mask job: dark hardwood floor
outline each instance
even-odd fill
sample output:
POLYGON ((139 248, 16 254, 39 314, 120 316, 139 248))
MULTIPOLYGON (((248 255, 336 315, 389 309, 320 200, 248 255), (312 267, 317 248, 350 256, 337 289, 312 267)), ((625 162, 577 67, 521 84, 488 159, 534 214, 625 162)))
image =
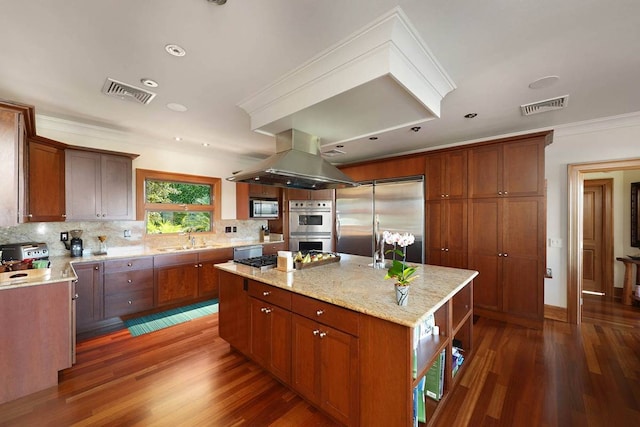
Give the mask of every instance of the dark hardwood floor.
MULTIPOLYGON (((59 386, 26 397, 0 406, 0 426, 268 426, 331 426, 332 422, 231 348, 217 334, 217 313, 147 335, 132 338, 125 329, 78 344, 76 366, 61 373, 59 386)), ((437 426, 640 426, 640 308, 599 307, 579 326, 552 321, 545 321, 544 330, 538 331, 480 318, 474 326, 475 355, 469 362, 438 420, 437 426)))

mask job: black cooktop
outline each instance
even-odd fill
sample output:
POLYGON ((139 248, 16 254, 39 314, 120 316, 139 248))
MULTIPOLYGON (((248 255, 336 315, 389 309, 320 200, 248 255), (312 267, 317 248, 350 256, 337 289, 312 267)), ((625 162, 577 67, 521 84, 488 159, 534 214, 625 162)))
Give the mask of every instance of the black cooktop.
POLYGON ((275 267, 277 264, 277 255, 273 254, 271 255, 266 255, 238 260, 234 260, 234 262, 250 266, 257 268, 264 268, 275 267))

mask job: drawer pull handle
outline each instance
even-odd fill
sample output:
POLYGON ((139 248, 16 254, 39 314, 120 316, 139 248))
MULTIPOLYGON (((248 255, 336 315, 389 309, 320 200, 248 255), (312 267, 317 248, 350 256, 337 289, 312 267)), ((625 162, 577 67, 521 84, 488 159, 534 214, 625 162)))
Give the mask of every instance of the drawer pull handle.
POLYGON ((130 262, 126 265, 129 267, 133 266, 132 265, 132 263, 130 262))
POLYGON ((264 296, 268 296, 272 293, 269 291, 263 291, 262 295, 264 296))
POLYGON ((266 313, 264 314, 268 314, 272 312, 271 308, 263 307, 261 308, 261 312, 266 313))
POLYGON ((316 329, 316 330, 313 331, 313 335, 316 336, 320 334, 320 331, 316 329))
POLYGON ((318 316, 322 316, 320 315, 324 314, 324 311, 320 309, 316 311, 316 315, 318 316))
POLYGON ((327 332, 320 332, 320 334, 319 335, 321 339, 325 337, 326 335, 327 337, 327 332))
POLYGON ((128 302, 129 305, 132 305, 132 301, 130 299, 128 302))
POLYGON ((131 281, 133 280, 129 279, 128 278, 127 283, 131 284, 133 282, 131 281))

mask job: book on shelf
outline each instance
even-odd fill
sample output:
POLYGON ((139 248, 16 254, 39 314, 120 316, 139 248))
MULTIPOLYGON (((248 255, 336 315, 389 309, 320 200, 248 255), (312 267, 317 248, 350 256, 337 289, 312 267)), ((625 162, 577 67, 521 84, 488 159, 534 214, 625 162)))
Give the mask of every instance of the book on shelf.
POLYGON ((464 361, 464 357, 462 353, 464 351, 462 348, 453 346, 455 347, 452 347, 452 376, 453 378, 457 374, 458 370, 463 363, 464 361))
POLYGON ((426 376, 423 376, 420 380, 416 386, 413 391, 413 423, 415 427, 418 427, 419 423, 426 423, 426 417, 425 394, 425 388, 426 376))
POLYGON ((446 349, 443 349, 427 372, 425 379, 425 392, 427 396, 435 400, 440 400, 443 393, 446 349))

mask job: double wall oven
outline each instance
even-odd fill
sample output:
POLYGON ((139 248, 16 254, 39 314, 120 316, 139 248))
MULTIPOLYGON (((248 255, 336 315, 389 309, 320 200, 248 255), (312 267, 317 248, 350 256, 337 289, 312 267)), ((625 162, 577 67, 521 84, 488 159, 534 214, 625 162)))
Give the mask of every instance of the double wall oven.
POLYGON ((294 252, 315 250, 325 252, 329 252, 333 251, 333 202, 330 200, 289 200, 289 249, 294 252))

